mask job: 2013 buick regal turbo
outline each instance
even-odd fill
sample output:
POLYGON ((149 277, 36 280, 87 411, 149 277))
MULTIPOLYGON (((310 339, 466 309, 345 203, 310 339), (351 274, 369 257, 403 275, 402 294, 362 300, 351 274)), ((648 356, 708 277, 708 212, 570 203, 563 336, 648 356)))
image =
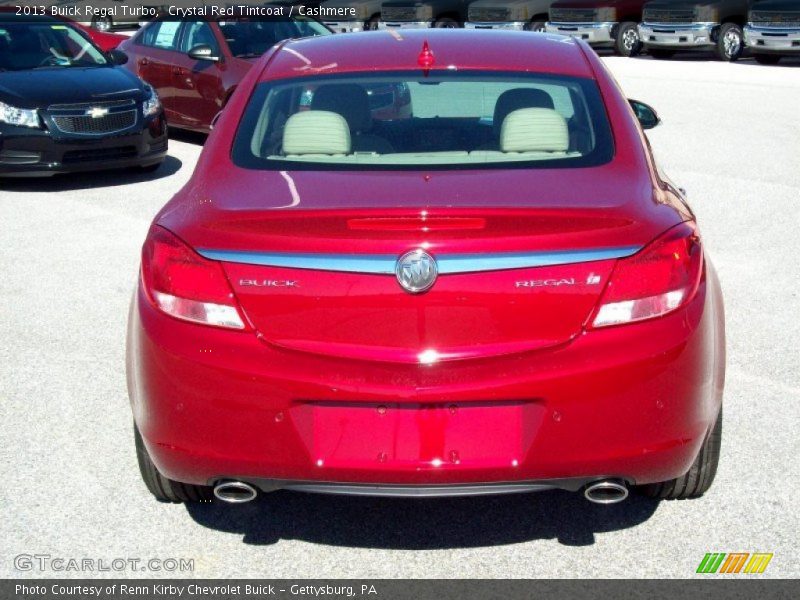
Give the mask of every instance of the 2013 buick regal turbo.
POLYGON ((115 64, 126 59, 114 51, 106 55, 79 27, 54 17, 17 16, 12 11, 0 11, 0 176, 46 176, 60 173, 129 167, 153 171, 163 162, 167 151, 167 128, 158 96, 146 83, 115 64))
POLYGON ((411 496, 462 495, 559 489, 583 492, 592 502, 620 502, 632 487, 663 499, 703 495, 713 481, 720 452, 725 348, 721 289, 695 219, 679 190, 657 169, 643 130, 659 123, 650 106, 627 100, 587 43, 555 35, 489 31, 403 31, 329 36, 284 42, 267 53, 240 85, 210 136, 189 183, 157 214, 144 244, 138 287, 130 310, 127 372, 139 463, 146 486, 161 501, 244 500, 281 488, 317 492, 411 496), (367 90, 399 85, 410 93, 410 111, 381 120, 371 111, 367 90))

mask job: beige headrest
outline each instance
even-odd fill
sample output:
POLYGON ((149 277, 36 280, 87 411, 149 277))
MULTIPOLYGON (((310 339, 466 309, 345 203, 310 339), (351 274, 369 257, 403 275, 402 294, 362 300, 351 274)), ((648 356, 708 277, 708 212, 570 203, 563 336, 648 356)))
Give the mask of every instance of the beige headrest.
POLYGON ((289 118, 285 125, 283 137, 283 153, 287 155, 296 155, 317 154, 326 155, 349 154, 351 150, 351 143, 350 130, 346 120, 339 114, 327 111, 310 110, 296 113, 289 118))
POLYGON ((566 119, 554 110, 547 108, 524 108, 509 113, 502 123, 500 138, 500 147, 503 152, 566 152, 569 148, 569 135, 566 119))

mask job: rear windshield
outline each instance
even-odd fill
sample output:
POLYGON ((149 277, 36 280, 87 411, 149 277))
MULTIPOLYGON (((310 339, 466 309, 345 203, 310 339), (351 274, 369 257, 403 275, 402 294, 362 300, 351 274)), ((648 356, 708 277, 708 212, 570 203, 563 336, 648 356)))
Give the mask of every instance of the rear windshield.
POLYGON ((588 79, 535 74, 461 73, 424 74, 417 72, 291 79, 258 84, 245 111, 235 139, 232 156, 238 166, 255 169, 356 169, 361 170, 544 167, 583 167, 604 164, 613 158, 613 142, 609 123, 596 82, 588 79))

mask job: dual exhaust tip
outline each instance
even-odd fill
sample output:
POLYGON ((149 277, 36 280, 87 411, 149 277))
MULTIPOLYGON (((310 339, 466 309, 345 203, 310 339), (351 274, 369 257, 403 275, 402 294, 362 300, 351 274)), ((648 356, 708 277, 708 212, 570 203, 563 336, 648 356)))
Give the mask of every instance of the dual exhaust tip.
POLYGON ((216 484, 213 489, 214 496, 221 501, 233 504, 241 504, 249 502, 253 500, 257 497, 258 493, 257 489, 253 486, 247 483, 240 481, 226 480, 216 484))
POLYGON ((623 481, 619 480, 608 479, 598 481, 587 485, 584 489, 584 495, 586 499, 593 503, 606 505, 619 503, 623 501, 628 497, 629 493, 627 486, 623 481))
MULTIPOLYGON (((584 489, 584 497, 592 503, 607 505, 622 502, 628 497, 629 492, 626 484, 622 480, 607 479, 588 484, 584 489)), ((234 504, 242 504, 254 500, 258 494, 257 488, 245 482, 232 480, 225 480, 216 484, 213 489, 214 496, 224 502, 234 504)))

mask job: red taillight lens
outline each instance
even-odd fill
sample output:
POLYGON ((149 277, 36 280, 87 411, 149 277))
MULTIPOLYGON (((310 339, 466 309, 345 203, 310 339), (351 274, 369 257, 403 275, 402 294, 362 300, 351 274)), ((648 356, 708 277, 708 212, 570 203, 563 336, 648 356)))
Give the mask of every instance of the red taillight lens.
POLYGON ((632 257, 619 260, 615 266, 598 308, 591 323, 594 328, 635 322, 668 314, 688 302, 695 294, 701 277, 703 266, 703 254, 699 236, 692 225, 684 223, 673 228, 632 257))
POLYGON ((242 330, 246 327, 237 303, 221 265, 201 257, 174 235, 162 227, 154 226, 151 230, 142 252, 142 277, 146 293, 155 306, 164 312, 179 319, 209 325, 242 330))

